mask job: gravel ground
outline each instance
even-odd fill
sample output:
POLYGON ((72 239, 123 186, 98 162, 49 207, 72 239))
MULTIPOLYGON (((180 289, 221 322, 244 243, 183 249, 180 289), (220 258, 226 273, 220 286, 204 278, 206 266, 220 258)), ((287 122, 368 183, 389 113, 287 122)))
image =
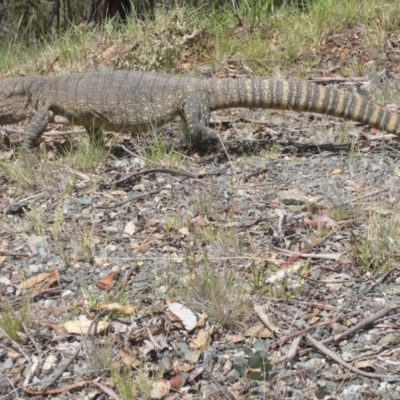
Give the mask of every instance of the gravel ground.
MULTIPOLYGON (((0 270, 2 313, 0 348, 0 399, 15 398, 103 399, 107 398, 230 399, 400 399, 399 294, 400 271, 397 263, 399 175, 398 146, 390 140, 367 140, 369 132, 334 120, 307 115, 271 113, 275 127, 262 123, 251 138, 242 117, 226 125, 223 114, 214 115, 215 124, 222 126, 227 151, 218 148, 205 157, 186 151, 184 158, 152 168, 144 166, 142 158, 131 154, 112 156, 91 171, 74 170, 61 160, 50 161, 50 179, 22 190, 6 169, 1 169, 0 270), (332 144, 344 125, 350 136, 360 137, 356 146, 332 144), (64 179, 70 182, 68 191, 63 185, 64 179)), ((251 118, 258 121, 263 116, 253 111, 251 118)), ((44 162, 36 167, 42 174, 44 162)), ((127 150, 126 142, 118 148, 127 150)))

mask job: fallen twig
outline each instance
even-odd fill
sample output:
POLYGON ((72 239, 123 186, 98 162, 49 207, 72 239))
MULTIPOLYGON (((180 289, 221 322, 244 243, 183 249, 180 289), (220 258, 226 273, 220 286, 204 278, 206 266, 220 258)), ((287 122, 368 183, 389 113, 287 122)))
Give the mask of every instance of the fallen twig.
POLYGON ((158 193, 163 189, 168 190, 164 188, 160 188, 154 191, 142 194, 135 196, 134 197, 122 202, 109 206, 98 206, 94 208, 103 209, 113 209, 121 206, 128 203, 133 202, 140 199, 145 198, 148 196, 150 196, 154 195, 158 193))
POLYGON ((337 261, 341 256, 341 254, 336 255, 334 254, 326 254, 306 253, 294 252, 289 250, 278 248, 280 247, 271 246, 271 249, 278 251, 283 254, 286 255, 293 256, 297 256, 302 258, 306 258, 321 259, 337 261))
POLYGON ((353 372, 366 377, 373 378, 378 378, 385 379, 396 378, 400 379, 400 376, 394 375, 385 375, 373 373, 366 372, 355 367, 354 367, 346 362, 340 357, 325 346, 320 342, 311 337, 308 333, 306 336, 306 340, 312 345, 316 348, 322 353, 336 362, 341 365, 353 372))
POLYGON ((400 308, 400 304, 396 304, 382 309, 363 320, 347 330, 339 334, 332 337, 326 339, 322 341, 323 344, 327 344, 333 342, 337 342, 359 330, 371 324, 378 319, 384 316, 390 312, 399 308, 400 308))
POLYGON ((263 307, 261 305, 255 304, 254 307, 254 309, 257 315, 262 322, 266 327, 268 329, 272 332, 276 334, 279 334, 280 332, 279 328, 270 321, 267 315, 264 311, 263 307))
POLYGON ((335 317, 327 321, 324 321, 316 323, 316 324, 293 333, 285 336, 280 339, 275 345, 279 345, 280 347, 282 346, 291 339, 296 337, 298 336, 302 336, 307 333, 322 326, 327 325, 342 319, 345 318, 359 314, 360 313, 355 311, 348 314, 343 315, 335 317))
POLYGON ((80 345, 70 359, 66 359, 60 363, 59 367, 54 371, 52 375, 49 376, 49 380, 42 386, 41 391, 41 392, 45 392, 49 387, 53 385, 66 370, 69 366, 75 359, 79 353, 81 349, 80 345))
POLYGON ((393 268, 386 272, 373 283, 370 286, 358 293, 340 307, 340 311, 345 309, 351 304, 355 301, 362 296, 364 296, 368 293, 376 286, 384 281, 387 277, 389 275, 397 268, 393 266, 393 268))

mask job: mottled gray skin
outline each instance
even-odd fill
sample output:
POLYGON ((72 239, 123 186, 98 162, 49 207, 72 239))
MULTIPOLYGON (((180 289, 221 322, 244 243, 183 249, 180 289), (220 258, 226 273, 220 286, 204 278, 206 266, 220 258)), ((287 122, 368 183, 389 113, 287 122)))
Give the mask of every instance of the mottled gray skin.
POLYGON ((27 118, 32 118, 27 128, 26 146, 30 147, 36 142, 54 116, 62 116, 68 119, 71 124, 84 126, 90 134, 102 128, 113 131, 135 133, 157 128, 179 116, 185 120, 192 136, 199 141, 214 142, 217 138, 216 132, 208 127, 210 111, 224 108, 241 107, 268 108, 315 112, 340 117, 369 125, 399 135, 400 131, 400 117, 396 114, 392 114, 377 106, 351 94, 305 82, 253 79, 200 79, 150 72, 122 71, 101 71, 50 77, 20 77, 0 81, 0 124, 9 124, 16 123, 27 118))

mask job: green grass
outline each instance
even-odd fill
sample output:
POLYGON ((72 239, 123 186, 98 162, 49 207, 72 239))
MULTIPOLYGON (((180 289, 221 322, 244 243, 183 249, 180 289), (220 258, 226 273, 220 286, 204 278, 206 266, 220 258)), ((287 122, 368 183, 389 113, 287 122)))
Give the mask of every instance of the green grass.
POLYGON ((29 299, 25 298, 22 302, 21 307, 17 310, 10 306, 3 307, 0 313, 0 336, 4 336, 10 339, 19 344, 23 342, 23 337, 20 335, 23 333, 24 329, 23 325, 26 323, 29 317, 29 299))
MULTIPOLYGON (((154 21, 148 21, 144 26, 132 18, 123 26, 107 22, 100 34, 89 25, 72 25, 65 32, 25 45, 16 39, 10 42, 4 41, 0 46, 0 72, 38 73, 45 70, 58 58, 55 69, 63 73, 79 70, 86 70, 100 67, 124 69, 138 68, 151 70, 160 69, 170 72, 182 69, 193 71, 198 63, 213 65, 229 62, 250 66, 253 75, 279 75, 293 73, 300 77, 309 76, 311 68, 318 68, 322 56, 316 50, 321 41, 333 32, 340 32, 355 25, 364 37, 363 46, 375 54, 383 49, 387 39, 387 31, 398 32, 399 28, 395 24, 399 6, 397 1, 381 1, 365 0, 361 6, 358 0, 339 2, 332 0, 321 0, 309 1, 305 9, 290 6, 274 7, 268 1, 261 7, 259 0, 249 0, 237 3, 234 13, 231 6, 214 9, 202 7, 195 13, 191 7, 177 7, 173 10, 158 10, 154 21), (101 54, 112 46, 118 48, 117 53, 105 60, 101 54)), ((360 75, 359 63, 345 66, 349 75, 360 75)))
POLYGON ((243 278, 240 273, 230 266, 226 265, 220 268, 212 264, 208 257, 206 250, 202 258, 196 261, 189 256, 186 261, 186 267, 183 271, 181 266, 176 266, 180 270, 170 269, 170 294, 183 300, 184 303, 195 312, 204 312, 208 317, 210 321, 227 329, 240 325, 245 318, 251 306, 251 302, 247 296, 245 288, 243 284, 243 278))
POLYGON ((354 244, 354 249, 357 260, 362 270, 371 272, 375 274, 384 272, 391 268, 398 263, 400 253, 398 252, 399 244, 399 240, 400 222, 397 207, 392 213, 386 215, 379 210, 372 210, 366 222, 366 228, 358 231, 353 231, 351 236, 354 244))
POLYGON ((174 150, 167 147, 166 143, 153 133, 151 141, 144 146, 139 152, 140 156, 145 160, 147 166, 154 168, 158 167, 161 168, 182 168, 183 155, 179 153, 174 150))

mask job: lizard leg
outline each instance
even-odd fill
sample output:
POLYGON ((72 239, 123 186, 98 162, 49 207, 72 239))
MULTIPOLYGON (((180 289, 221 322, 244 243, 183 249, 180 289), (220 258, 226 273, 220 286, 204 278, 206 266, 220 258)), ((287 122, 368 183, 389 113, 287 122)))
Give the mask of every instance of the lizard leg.
POLYGON ((186 100, 183 109, 184 118, 187 124, 191 136, 198 142, 214 143, 218 141, 218 135, 216 131, 208 127, 210 116, 210 106, 208 98, 205 93, 192 93, 186 100))
POLYGON ((32 119, 27 127, 26 132, 26 136, 24 146, 29 149, 33 147, 44 131, 50 119, 49 111, 49 107, 50 106, 46 105, 39 108, 32 119))

